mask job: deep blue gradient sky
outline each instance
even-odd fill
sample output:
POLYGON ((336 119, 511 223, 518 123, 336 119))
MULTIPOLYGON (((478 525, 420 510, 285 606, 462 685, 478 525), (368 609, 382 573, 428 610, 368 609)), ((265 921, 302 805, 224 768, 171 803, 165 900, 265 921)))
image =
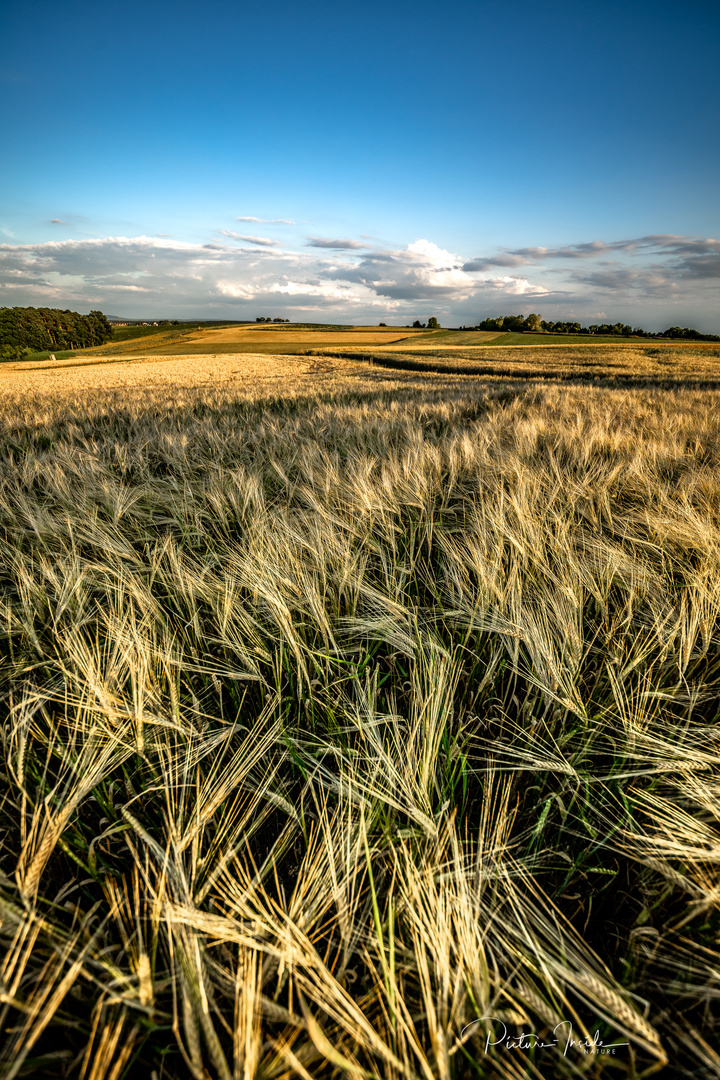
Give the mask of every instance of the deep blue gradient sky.
POLYGON ((658 329, 676 323, 720 332, 720 82, 718 78, 719 4, 635 0, 467 2, 463 0, 365 0, 346 6, 324 0, 245 2, 56 3, 29 0, 4 9, 0 63, 3 167, 0 183, 0 303, 103 309, 109 314, 253 318, 261 314, 311 320, 404 322, 436 313, 446 324, 471 323, 488 314, 535 310, 547 318, 613 319, 658 329))

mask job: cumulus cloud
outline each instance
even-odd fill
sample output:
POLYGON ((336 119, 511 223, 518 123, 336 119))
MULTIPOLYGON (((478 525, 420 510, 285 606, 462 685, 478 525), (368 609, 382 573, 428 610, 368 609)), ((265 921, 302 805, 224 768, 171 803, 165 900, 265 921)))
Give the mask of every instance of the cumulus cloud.
POLYGON ((482 283, 484 287, 502 292, 508 296, 522 296, 543 298, 550 295, 550 291, 543 286, 529 282, 525 277, 507 276, 486 278, 482 283))
POLYGON ((539 285, 533 285, 523 278, 499 277, 478 278, 471 275, 460 256, 441 248, 427 239, 419 239, 408 244, 404 250, 372 252, 362 258, 355 266, 337 265, 325 271, 326 276, 355 281, 381 296, 392 300, 412 302, 417 300, 443 302, 459 301, 478 294, 488 287, 501 290, 510 295, 542 295, 548 291, 539 285))
POLYGON ((366 298, 355 294, 350 285, 339 284, 299 282, 286 280, 281 282, 277 282, 269 286, 269 291, 281 295, 311 297, 319 297, 325 299, 348 301, 352 303, 361 302, 366 302, 366 298))
POLYGON ((55 218, 49 220, 51 224, 64 225, 67 223, 61 219, 55 218))
POLYGON ((453 296, 475 286, 473 279, 462 270, 460 259, 427 240, 422 239, 410 243, 405 250, 374 252, 370 253, 353 266, 341 265, 330 267, 325 273, 329 277, 354 281, 370 289, 378 295, 398 300, 425 299, 442 296, 453 296))

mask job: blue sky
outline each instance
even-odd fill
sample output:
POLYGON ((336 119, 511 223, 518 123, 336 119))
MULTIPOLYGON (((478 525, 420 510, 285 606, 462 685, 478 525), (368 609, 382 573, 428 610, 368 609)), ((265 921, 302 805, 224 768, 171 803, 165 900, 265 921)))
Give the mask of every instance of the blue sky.
POLYGON ((720 333, 720 81, 717 76, 720 7, 714 2, 566 0, 335 2, 238 2, 52 3, 28 1, 4 6, 0 68, 3 162, 0 178, 0 304, 95 308, 112 315, 224 318, 285 317, 310 321, 405 322, 435 314, 446 325, 470 324, 490 314, 538 311, 546 318, 609 319, 659 329, 675 323, 720 333))

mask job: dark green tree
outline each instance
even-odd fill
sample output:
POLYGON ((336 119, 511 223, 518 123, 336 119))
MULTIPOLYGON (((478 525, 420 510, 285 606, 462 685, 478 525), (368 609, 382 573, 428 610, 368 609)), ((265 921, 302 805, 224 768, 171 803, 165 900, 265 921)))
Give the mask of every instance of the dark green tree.
POLYGON ((74 311, 32 307, 24 308, 0 308, 0 346, 7 345, 35 351, 70 349, 96 346, 112 338, 112 328, 102 311, 93 311, 86 317, 74 311))
POLYGON ((96 345, 101 344, 112 339, 113 333, 112 327, 107 318, 102 311, 92 309, 86 319, 91 323, 95 338, 97 338, 89 344, 96 345))

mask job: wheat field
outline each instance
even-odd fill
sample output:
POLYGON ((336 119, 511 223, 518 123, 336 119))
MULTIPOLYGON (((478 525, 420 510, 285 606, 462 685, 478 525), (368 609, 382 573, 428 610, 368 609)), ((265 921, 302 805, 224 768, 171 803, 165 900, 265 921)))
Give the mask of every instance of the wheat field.
POLYGON ((0 543, 2 547, 2 860, 0 864, 2 1077, 176 1080, 379 1078, 385 1080, 720 1075, 717 1031, 720 990, 720 728, 720 391, 619 387, 398 371, 328 357, 252 358, 261 367, 232 376, 224 356, 202 368, 186 360, 3 373, 0 388, 0 543))

